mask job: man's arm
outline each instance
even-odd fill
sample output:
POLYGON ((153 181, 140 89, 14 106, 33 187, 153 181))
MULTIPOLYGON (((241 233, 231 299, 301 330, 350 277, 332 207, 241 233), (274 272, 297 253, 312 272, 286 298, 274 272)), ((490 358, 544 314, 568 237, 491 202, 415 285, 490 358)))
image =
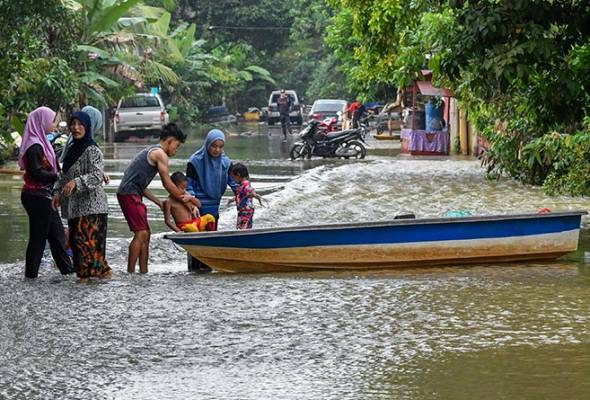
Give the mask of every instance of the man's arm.
POLYGON ((161 209, 162 209, 163 205, 162 201, 156 196, 147 188, 145 188, 143 193, 146 198, 147 198, 154 203, 161 209))
POLYGON ((161 149, 156 149, 149 154, 149 157, 152 162, 156 164, 158 172, 164 187, 169 194, 176 199, 184 203, 185 201, 186 194, 177 187, 171 179, 169 175, 168 158, 167 154, 161 149))

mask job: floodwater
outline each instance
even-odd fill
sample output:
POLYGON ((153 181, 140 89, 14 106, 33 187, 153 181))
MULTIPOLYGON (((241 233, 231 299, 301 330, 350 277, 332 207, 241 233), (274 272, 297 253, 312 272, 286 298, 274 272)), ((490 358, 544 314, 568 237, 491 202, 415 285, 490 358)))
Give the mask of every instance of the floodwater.
MULTIPOLYGON (((394 271, 245 275, 187 273, 185 254, 162 236, 166 231, 160 211, 149 205, 153 234, 149 275, 126 274, 126 251, 131 236, 113 195, 126 164, 146 143, 104 145, 107 170, 112 180, 108 188, 110 206, 108 259, 115 272, 111 281, 80 284, 75 277, 61 277, 48 257, 37 280, 25 281, 23 260, 28 226, 20 201, 20 179, 0 175, 0 399, 482 399, 590 399, 589 367, 590 363, 590 239, 585 218, 579 250, 556 262, 465 266, 394 271)), ((439 216, 454 209, 480 214, 529 212, 545 206, 555 210, 590 209, 590 199, 549 198, 540 190, 508 181, 487 181, 476 160, 404 159, 392 148, 372 148, 366 161, 326 160, 288 161, 289 143, 283 143, 277 130, 269 136, 255 126, 244 126, 228 136, 226 150, 229 156, 249 166, 254 186, 270 203, 256 210, 255 226, 264 227, 330 222, 387 220, 397 213, 410 211, 421 217, 439 216)), ((184 170, 186 158, 200 146, 205 133, 193 131, 170 169, 184 170)), ((222 206, 221 229, 233 229, 235 209, 222 206)), ((161 185, 157 180, 152 189, 162 195, 161 185)))

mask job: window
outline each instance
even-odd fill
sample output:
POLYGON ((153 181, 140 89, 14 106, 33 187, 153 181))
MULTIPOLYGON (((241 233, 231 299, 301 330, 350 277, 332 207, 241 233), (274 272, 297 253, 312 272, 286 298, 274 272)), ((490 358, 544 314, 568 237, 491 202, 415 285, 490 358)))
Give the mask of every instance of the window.
POLYGON ((325 111, 333 112, 342 111, 346 103, 340 102, 323 102, 321 103, 316 103, 313 108, 314 108, 313 112, 327 112, 325 111))
POLYGON ((121 102, 120 108, 138 108, 155 107, 160 108, 160 104, 158 98, 154 96, 136 96, 132 97, 126 98, 121 102))
MULTIPOLYGON (((278 99, 280 95, 281 94, 273 94, 272 96, 271 103, 277 103, 278 99)), ((296 102, 295 97, 293 95, 289 94, 289 98, 290 98, 292 104, 295 104, 296 102)))

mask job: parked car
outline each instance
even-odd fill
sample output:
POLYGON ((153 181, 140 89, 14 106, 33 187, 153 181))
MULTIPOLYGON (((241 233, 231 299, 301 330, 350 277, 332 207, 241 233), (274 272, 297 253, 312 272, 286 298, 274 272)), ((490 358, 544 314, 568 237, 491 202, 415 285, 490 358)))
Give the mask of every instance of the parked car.
POLYGON ((222 105, 220 106, 213 106, 208 108, 205 119, 207 123, 234 123, 238 120, 235 115, 230 114, 229 110, 226 106, 222 105))
POLYGON ((132 134, 140 136, 145 136, 146 134, 155 135, 161 131, 162 126, 169 122, 169 117, 163 102, 159 95, 150 93, 139 93, 132 96, 120 99, 114 117, 114 125, 115 141, 120 141, 125 139, 132 134))
MULTIPOLYGON (((300 102, 296 92, 293 90, 286 90, 285 92, 289 95, 292 105, 290 113, 290 119, 291 123, 298 125, 302 125, 303 121, 302 106, 300 102)), ((278 122, 280 117, 277 104, 277 101, 280 95, 280 91, 278 90, 272 92, 269 98, 268 113, 267 122, 268 120, 268 125, 273 125, 278 122)))
POLYGON ((366 109, 376 115, 380 113, 383 108, 385 104, 383 102, 377 101, 373 101, 375 102, 368 102, 364 104, 366 109))
POLYGON ((243 114, 243 117, 246 122, 260 122, 261 112, 258 108, 254 107, 251 107, 247 109, 249 110, 243 114))
POLYGON ((328 118, 338 118, 338 125, 341 126, 341 120, 340 115, 342 115, 337 112, 343 113, 345 109, 347 104, 347 100, 335 99, 319 99, 314 102, 310 111, 308 115, 308 120, 316 120, 320 121, 324 120, 328 118))

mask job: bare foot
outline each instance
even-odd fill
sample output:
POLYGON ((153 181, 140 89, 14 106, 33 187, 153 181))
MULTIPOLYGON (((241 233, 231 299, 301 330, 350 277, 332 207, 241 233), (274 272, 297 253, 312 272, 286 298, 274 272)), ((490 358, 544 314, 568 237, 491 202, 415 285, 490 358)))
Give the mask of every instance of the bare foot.
POLYGON ((102 279, 111 279, 112 277, 112 270, 109 270, 103 274, 98 278, 102 279))

